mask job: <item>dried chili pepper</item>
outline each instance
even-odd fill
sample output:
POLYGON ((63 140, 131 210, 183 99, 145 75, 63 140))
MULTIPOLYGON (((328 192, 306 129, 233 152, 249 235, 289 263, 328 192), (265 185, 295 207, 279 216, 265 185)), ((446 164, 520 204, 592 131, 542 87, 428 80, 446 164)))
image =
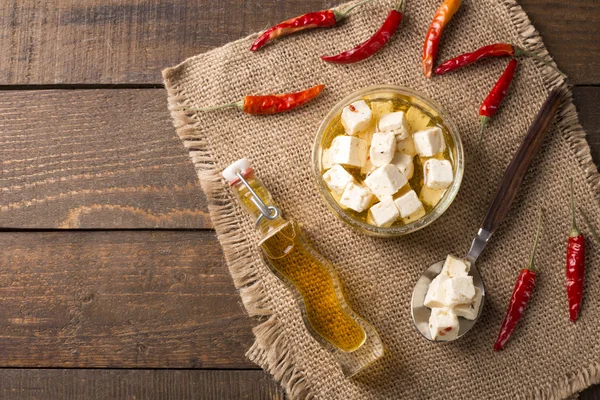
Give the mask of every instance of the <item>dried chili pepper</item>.
POLYGON ((598 232, 587 215, 581 207, 579 207, 579 210, 583 217, 586 224, 592 235, 592 236, 597 243, 600 244, 600 236, 598 232))
POLYGON ((510 61, 502 74, 482 104, 479 111, 481 123, 481 128, 479 142, 479 146, 482 140, 486 124, 495 114, 499 106, 504 98, 511 83, 517 66, 517 60, 513 58, 510 61))
POLYGON ((535 58, 558 71, 560 74, 564 75, 563 73, 557 70, 555 66, 551 65, 548 61, 534 53, 530 52, 519 47, 504 43, 497 43, 488 46, 484 46, 472 52, 460 55, 443 63, 435 69, 435 74, 440 75, 463 67, 471 64, 483 58, 494 57, 514 57, 525 56, 535 58))
POLYGON ((284 37, 299 31, 315 28, 326 27, 330 27, 348 17, 348 14, 355 8, 372 0, 364 0, 343 11, 327 10, 307 13, 284 21, 268 29, 259 36, 252 45, 250 51, 256 51, 268 43, 278 38, 284 37))
POLYGON ((313 99, 324 89, 325 85, 318 85, 303 91, 294 93, 261 95, 255 96, 245 96, 244 99, 238 102, 230 103, 213 107, 201 108, 183 108, 182 111, 210 111, 227 108, 239 108, 244 112, 250 114, 272 114, 284 112, 301 106, 313 99))
POLYGON ((585 256, 585 239, 583 235, 577 227, 573 194, 573 182, 571 177, 571 197, 572 219, 572 227, 568 238, 566 276, 570 321, 574 322, 577 320, 581 304, 583 292, 585 256))
POLYGON ((436 13, 426 35, 423 49, 422 60, 423 69, 426 77, 430 78, 432 73, 433 65, 443 30, 460 6, 461 4, 461 0, 445 0, 436 13))
POLYGON ((519 321, 520 320, 530 298, 535 285, 537 275, 534 266, 535 255, 539 239, 541 227, 541 218, 542 214, 540 209, 538 217, 538 224, 537 231, 532 251, 529 265, 522 269, 515 284, 507 312, 497 339, 494 345, 494 351, 498 351, 502 350, 519 321))
POLYGON ((368 39, 352 49, 333 56, 322 56, 321 59, 327 62, 342 64, 348 64, 358 62, 370 57, 383 48, 393 35, 398 28, 402 20, 402 10, 404 1, 400 0, 396 8, 390 11, 386 19, 378 31, 368 39))

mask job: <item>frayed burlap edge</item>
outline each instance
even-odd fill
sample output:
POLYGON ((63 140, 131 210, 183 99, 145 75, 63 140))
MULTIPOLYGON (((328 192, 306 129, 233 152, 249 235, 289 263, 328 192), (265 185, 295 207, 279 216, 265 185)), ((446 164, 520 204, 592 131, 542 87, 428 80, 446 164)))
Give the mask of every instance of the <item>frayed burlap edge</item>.
MULTIPOLYGON (((246 354, 248 358, 273 375, 274 379, 280 383, 290 398, 310 399, 314 397, 302 371, 295 363, 291 344, 284 335, 284 328, 270 305, 270 300, 256 272, 255 260, 251 257, 252 251, 243 251, 254 246, 242 233, 238 222, 242 217, 233 197, 227 190, 219 170, 215 165, 208 142, 199 135, 197 122, 182 111, 175 111, 187 105, 187 97, 184 89, 178 86, 176 78, 179 67, 190 61, 193 57, 174 67, 163 70, 163 75, 168 94, 168 103, 177 133, 189 153, 208 201, 209 212, 236 288, 238 289, 244 306, 249 316, 266 319, 253 329, 255 341, 246 354)), ((594 162, 574 105, 571 91, 567 90, 557 116, 557 127, 569 144, 586 175, 587 182, 595 194, 600 194, 600 175, 594 162)), ((561 379, 557 383, 533 389, 525 398, 546 399, 565 399, 600 381, 600 363, 595 362, 561 379)), ((503 4, 507 7, 512 21, 526 48, 548 59, 550 55, 544 45, 541 37, 521 7, 513 0, 504 0, 503 4)), ((535 62, 547 89, 563 84, 564 78, 554 69, 540 62, 535 62)), ((257 35, 253 34, 237 41, 245 41, 257 35)))

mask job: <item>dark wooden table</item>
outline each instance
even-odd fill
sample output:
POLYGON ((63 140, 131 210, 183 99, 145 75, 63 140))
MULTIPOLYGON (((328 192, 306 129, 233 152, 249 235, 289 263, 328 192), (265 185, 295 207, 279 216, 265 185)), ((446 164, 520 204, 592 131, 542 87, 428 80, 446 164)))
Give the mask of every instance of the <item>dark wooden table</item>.
MULTIPOLYGON (((161 69, 289 17, 333 5, 330 1, 186 0, 6 0, 0 3, 0 227, 0 399, 142 399, 146 398, 283 399, 282 391, 269 377, 243 356, 251 343, 254 322, 245 315, 217 243, 193 167, 175 134, 166 106, 166 93, 161 84, 161 69)), ((575 100, 597 164, 600 160, 600 8, 597 0, 520 0, 553 54, 574 85, 575 100)), ((582 393, 582 399, 600 398, 600 387, 582 393)))

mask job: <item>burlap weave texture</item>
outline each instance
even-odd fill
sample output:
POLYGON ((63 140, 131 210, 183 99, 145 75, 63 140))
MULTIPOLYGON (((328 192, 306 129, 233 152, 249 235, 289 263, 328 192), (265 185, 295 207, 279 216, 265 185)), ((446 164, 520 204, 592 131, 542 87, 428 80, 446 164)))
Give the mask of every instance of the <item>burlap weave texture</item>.
MULTIPOLYGON (((487 60, 460 71, 426 81, 419 63, 424 34, 440 1, 434 0, 408 1, 401 27, 384 50, 365 62, 344 66, 322 63, 318 56, 338 53, 365 39, 377 29, 395 2, 378 0, 361 7, 342 26, 296 35, 251 54, 248 49, 255 35, 192 58, 163 72, 176 129, 191 155, 209 202, 209 208, 235 284, 250 315, 262 318, 255 330, 256 342, 247 355, 281 382, 291 398, 350 399, 413 399, 564 398, 600 380, 600 250, 589 241, 584 302, 580 319, 575 325, 569 322, 564 280, 566 236, 570 228, 568 181, 573 176, 577 201, 600 226, 599 178, 570 98, 566 99, 543 147, 529 171, 510 212, 478 263, 488 291, 483 315, 473 331, 459 341, 442 345, 424 341, 412 326, 409 305, 413 285, 424 268, 449 253, 465 254, 507 165, 551 87, 562 81, 555 72, 530 59, 520 61, 513 84, 499 113, 488 126, 483 154, 468 165, 459 195, 447 212, 432 225, 409 236, 392 239, 370 238, 353 231, 331 214, 317 193, 311 166, 311 147, 319 123, 331 107, 344 96, 360 88, 378 84, 406 85, 431 97, 448 111, 462 136, 467 155, 473 151, 478 137, 478 107, 509 60, 503 59, 487 60), (293 297, 260 260, 252 221, 240 210, 218 172, 239 157, 248 157, 287 217, 300 221, 316 248, 336 266, 352 307, 375 326, 387 347, 385 357, 356 379, 345 378, 330 356, 308 335, 293 297), (545 209, 544 226, 536 263, 539 269, 538 283, 525 316, 502 353, 491 351, 518 272, 527 263, 539 206, 545 209), (270 116, 250 116, 235 110, 200 113, 176 111, 180 107, 201 107, 237 101, 245 95, 297 91, 322 82, 327 88, 313 103, 292 112, 270 116)), ((547 56, 539 36, 514 0, 465 0, 444 34, 437 61, 495 42, 509 42, 547 56)))

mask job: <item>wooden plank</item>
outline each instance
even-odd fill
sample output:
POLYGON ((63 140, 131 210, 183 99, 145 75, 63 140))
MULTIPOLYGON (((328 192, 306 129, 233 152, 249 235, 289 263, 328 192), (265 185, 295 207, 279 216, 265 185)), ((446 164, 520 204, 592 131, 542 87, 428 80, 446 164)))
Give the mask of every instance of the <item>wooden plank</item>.
MULTIPOLYGON (((165 103, 165 91, 161 89, 138 90, 88 90, 2 91, 0 98, 0 226, 22 228, 101 228, 210 228, 211 224, 206 207, 206 201, 200 189, 195 172, 173 128, 165 103)), ((582 123, 587 132, 595 161, 600 166, 600 111, 596 105, 600 103, 600 87, 574 87, 574 95, 582 123)))
POLYGON ((195 399, 212 400, 235 399, 245 399, 284 400, 283 390, 263 371, 239 370, 222 371, 216 370, 131 370, 65 369, 0 369, 0 398, 4 400, 129 400, 133 399, 156 400, 176 399, 180 400, 195 399))
MULTIPOLYGON (((190 56, 201 53, 293 16, 339 4, 342 0, 269 1, 253 0, 248 1, 236 0, 211 1, 203 0, 174 1, 168 0, 57 0, 49 3, 32 0, 9 0, 0 3, 0 52, 4 55, 0 60, 0 84, 93 84, 100 83, 157 84, 161 82, 160 70, 178 63, 190 56)), ((600 53, 594 50, 600 37, 600 13, 595 12, 596 0, 520 0, 562 68, 568 73, 573 83, 600 84, 600 71, 596 67, 600 62, 600 53)))
POLYGON ((258 368, 243 356, 253 341, 251 329, 256 322, 246 316, 226 267, 214 233, 210 231, 116 231, 67 231, 63 232, 0 232, 0 350, 0 367, 220 368, 258 368))
POLYGON ((600 40, 600 14, 597 0, 517 0, 527 13, 536 28, 542 36, 546 46, 555 59, 558 65, 569 77, 571 84, 600 84, 600 70, 596 67, 600 59, 600 51, 598 51, 598 44, 600 40))
POLYGON ((211 226, 203 196, 193 167, 182 144, 176 136, 166 105, 166 92, 162 89, 147 90, 79 90, 3 91, 0 97, 0 227, 52 228, 206 228, 211 226))

